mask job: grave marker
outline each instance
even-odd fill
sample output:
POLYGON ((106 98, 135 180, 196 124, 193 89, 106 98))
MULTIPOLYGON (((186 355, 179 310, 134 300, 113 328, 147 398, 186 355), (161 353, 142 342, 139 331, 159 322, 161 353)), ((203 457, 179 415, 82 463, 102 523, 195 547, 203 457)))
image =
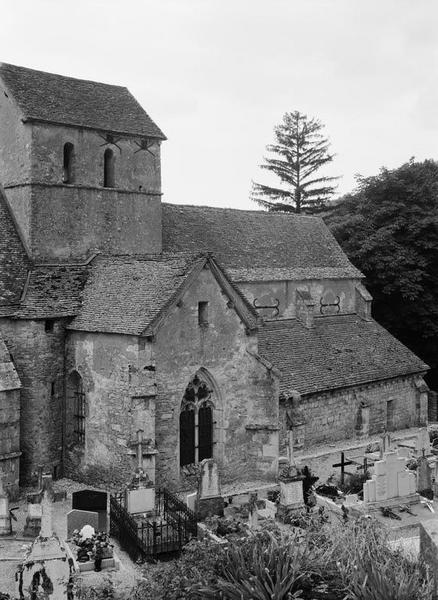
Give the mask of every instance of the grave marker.
POLYGON ((2 472, 0 472, 0 536, 6 535, 10 535, 12 532, 11 519, 9 509, 9 499, 7 494, 4 489, 4 484, 5 474, 2 472))
POLYGON ((406 458, 400 457, 397 451, 386 452, 382 460, 374 462, 374 473, 371 479, 365 482, 363 488, 364 496, 364 503, 370 508, 384 506, 393 506, 404 503, 414 503, 419 501, 419 497, 416 493, 415 474, 406 470, 406 458))
POLYGON ((213 459, 204 459, 201 463, 201 474, 199 486, 197 509, 198 515, 201 520, 209 516, 216 515, 223 516, 224 512, 224 500, 221 495, 218 469, 217 465, 213 459))
POLYGON ((348 466, 354 464, 354 462, 350 460, 345 460, 345 457, 344 452, 341 452, 341 459, 340 463, 333 464, 332 466, 335 468, 341 468, 341 476, 340 481, 342 485, 344 484, 345 476, 345 466, 348 466))
POLYGON ((137 430, 137 446, 136 450, 138 466, 126 491, 126 501, 127 509, 130 514, 148 513, 154 511, 155 507, 155 489, 154 485, 144 471, 143 466, 143 430, 137 430))
POLYGON ((99 530, 99 514, 96 512, 83 510, 73 509, 67 513, 67 537, 71 538, 74 530, 81 530, 83 526, 87 525, 91 525, 95 530, 99 530))

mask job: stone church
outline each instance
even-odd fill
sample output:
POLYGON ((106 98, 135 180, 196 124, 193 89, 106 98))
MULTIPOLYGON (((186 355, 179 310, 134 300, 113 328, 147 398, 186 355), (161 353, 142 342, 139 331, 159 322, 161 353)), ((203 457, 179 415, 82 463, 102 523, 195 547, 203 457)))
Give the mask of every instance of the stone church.
POLYGON ((204 458, 216 458, 225 480, 273 479, 292 432, 297 453, 320 444, 425 424, 427 412, 427 389, 422 378, 428 367, 371 318, 371 297, 362 284, 363 276, 348 260, 320 218, 272 213, 161 203, 160 146, 166 137, 126 88, 0 64, 0 465, 11 487, 28 481, 39 464, 52 471, 55 478, 63 475, 104 484, 125 483, 136 463, 135 450, 140 435, 145 467, 151 479, 177 488, 184 484, 185 474, 204 458))

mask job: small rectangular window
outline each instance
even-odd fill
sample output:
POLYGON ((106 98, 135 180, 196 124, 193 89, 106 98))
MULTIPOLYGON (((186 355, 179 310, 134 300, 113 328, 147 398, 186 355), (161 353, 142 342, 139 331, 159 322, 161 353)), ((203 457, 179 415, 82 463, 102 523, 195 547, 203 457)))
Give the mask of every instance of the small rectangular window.
POLYGON ((208 302, 206 301, 202 301, 198 303, 198 324, 201 326, 208 326, 208 302))
POLYGON ((45 331, 46 333, 53 332, 54 325, 54 321, 50 319, 49 319, 45 321, 45 331))
POLYGON ((53 398, 55 395, 55 384, 54 380, 51 384, 51 397, 53 398))

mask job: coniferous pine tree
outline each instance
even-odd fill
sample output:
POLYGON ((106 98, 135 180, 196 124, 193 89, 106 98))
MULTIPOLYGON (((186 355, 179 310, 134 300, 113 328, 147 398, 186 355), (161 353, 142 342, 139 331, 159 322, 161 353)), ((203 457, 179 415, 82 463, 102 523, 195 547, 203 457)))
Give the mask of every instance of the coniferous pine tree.
POLYGON ((270 211, 303 213, 314 213, 324 208, 326 202, 334 192, 337 187, 333 184, 339 177, 317 176, 317 171, 322 167, 333 160, 334 155, 329 153, 330 142, 322 135, 321 131, 324 127, 320 121, 296 111, 291 113, 285 113, 282 123, 274 129, 276 143, 268 145, 266 149, 274 156, 264 158, 265 163, 259 166, 276 174, 281 179, 282 187, 274 187, 252 182, 251 199, 270 211))

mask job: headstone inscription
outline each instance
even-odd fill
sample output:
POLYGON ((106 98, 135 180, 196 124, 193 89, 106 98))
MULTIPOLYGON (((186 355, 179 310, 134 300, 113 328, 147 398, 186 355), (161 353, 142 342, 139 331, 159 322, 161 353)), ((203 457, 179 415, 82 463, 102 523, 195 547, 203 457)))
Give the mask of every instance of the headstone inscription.
POLYGON ((216 515, 223 516, 224 512, 224 500, 221 494, 218 467, 216 463, 213 459, 204 459, 201 463, 201 473, 199 485, 197 508, 197 512, 200 519, 203 519, 209 516, 216 515))

